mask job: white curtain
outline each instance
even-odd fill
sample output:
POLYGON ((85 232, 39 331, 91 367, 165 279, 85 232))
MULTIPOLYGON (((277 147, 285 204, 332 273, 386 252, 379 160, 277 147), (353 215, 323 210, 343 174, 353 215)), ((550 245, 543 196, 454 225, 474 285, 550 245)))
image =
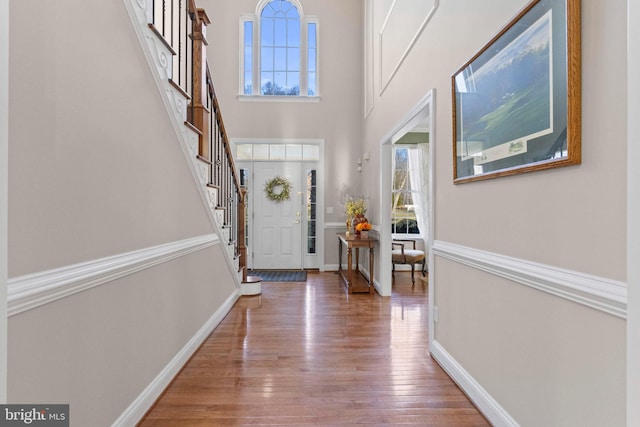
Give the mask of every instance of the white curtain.
POLYGON ((428 143, 420 143, 416 145, 416 149, 410 149, 408 153, 411 188, 417 192, 413 193, 417 223, 424 240, 425 248, 429 238, 429 226, 428 207, 429 203, 428 199, 429 177, 429 166, 428 143))

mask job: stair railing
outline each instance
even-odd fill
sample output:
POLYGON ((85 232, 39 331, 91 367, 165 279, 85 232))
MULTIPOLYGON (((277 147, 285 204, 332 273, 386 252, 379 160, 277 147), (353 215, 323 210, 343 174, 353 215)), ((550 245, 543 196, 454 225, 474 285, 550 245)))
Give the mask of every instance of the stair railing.
POLYGON ((171 66, 171 83, 186 95, 190 95, 192 84, 192 54, 193 50, 191 37, 192 29, 192 10, 195 10, 195 5, 190 5, 194 0, 153 0, 150 27, 157 33, 174 54, 171 66))
POLYGON ((211 22, 204 9, 197 7, 194 0, 153 0, 152 23, 148 25, 161 37, 174 53, 171 71, 171 84, 181 90, 189 100, 189 107, 187 111, 187 123, 199 133, 198 160, 206 164, 209 171, 209 180, 208 187, 216 189, 217 197, 216 217, 222 218, 222 229, 228 237, 228 244, 234 246, 234 255, 239 258, 239 265, 243 281, 247 280, 246 260, 245 229, 244 225, 246 208, 245 201, 246 191, 240 184, 240 177, 236 168, 206 56, 206 27, 211 22))

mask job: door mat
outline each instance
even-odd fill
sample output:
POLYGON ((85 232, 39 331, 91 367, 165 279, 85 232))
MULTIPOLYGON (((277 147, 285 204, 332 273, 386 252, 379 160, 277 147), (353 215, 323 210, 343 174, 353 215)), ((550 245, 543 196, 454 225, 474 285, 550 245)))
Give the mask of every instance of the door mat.
POLYGON ((307 272, 298 270, 293 271, 283 270, 249 270, 247 275, 253 276, 257 276, 261 278, 265 282, 306 282, 307 278, 307 272))

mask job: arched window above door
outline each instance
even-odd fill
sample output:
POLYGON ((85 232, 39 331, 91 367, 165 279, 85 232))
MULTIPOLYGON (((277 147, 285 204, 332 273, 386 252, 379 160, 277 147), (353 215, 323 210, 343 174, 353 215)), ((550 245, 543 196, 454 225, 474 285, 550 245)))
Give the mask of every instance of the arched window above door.
POLYGON ((317 18, 304 16, 302 6, 298 0, 260 0, 257 5, 255 14, 242 17, 241 27, 240 94, 246 97, 270 99, 295 98, 318 98, 318 22, 317 18))

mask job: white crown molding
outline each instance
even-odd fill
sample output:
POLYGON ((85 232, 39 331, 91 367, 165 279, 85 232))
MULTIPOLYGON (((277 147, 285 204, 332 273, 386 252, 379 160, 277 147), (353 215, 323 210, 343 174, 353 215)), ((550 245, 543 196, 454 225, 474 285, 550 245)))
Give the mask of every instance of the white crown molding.
POLYGON ((433 254, 513 281, 612 315, 626 320, 627 302, 627 284, 623 282, 538 263, 485 251, 442 241, 435 241, 433 245, 433 254))
POLYGON ((237 288, 232 295, 228 298, 212 316, 176 355, 158 375, 132 403, 111 426, 132 426, 137 424, 160 396, 173 379, 185 365, 206 339, 221 322, 231 309, 235 303, 240 297, 240 292, 237 288))
POLYGON ((8 286, 8 317, 12 316, 38 307, 140 271, 188 254, 210 247, 219 243, 219 238, 214 233, 160 245, 81 263, 9 279, 8 286))
POLYGON ((519 425, 498 403, 436 340, 432 340, 429 350, 431 355, 446 372, 460 387, 470 399, 490 422, 493 426, 500 427, 516 427, 519 425))

